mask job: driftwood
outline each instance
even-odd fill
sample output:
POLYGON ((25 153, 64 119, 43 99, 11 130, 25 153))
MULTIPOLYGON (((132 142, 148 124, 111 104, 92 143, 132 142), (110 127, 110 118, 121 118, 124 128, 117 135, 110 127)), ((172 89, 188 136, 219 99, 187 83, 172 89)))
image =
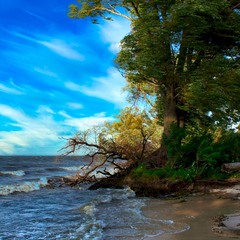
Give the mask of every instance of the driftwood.
POLYGON ((240 171, 240 162, 237 162, 233 163, 226 163, 222 165, 222 171, 225 172, 235 172, 240 171))

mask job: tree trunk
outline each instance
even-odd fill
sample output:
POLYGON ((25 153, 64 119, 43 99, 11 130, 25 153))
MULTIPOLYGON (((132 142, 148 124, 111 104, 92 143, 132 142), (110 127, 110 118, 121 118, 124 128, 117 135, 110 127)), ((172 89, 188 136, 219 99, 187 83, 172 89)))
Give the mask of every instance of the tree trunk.
POLYGON ((163 124, 164 130, 163 135, 167 137, 169 136, 171 132, 171 128, 172 124, 176 124, 178 123, 177 110, 177 106, 175 97, 174 88, 172 84, 167 91, 166 93, 165 102, 164 115, 163 124))
MULTIPOLYGON (((163 132, 163 138, 168 137, 170 136, 171 132, 171 128, 172 124, 182 124, 182 121, 178 121, 177 106, 175 95, 174 87, 172 84, 167 90, 166 92, 165 99, 164 113, 163 120, 164 131, 163 132)), ((154 166, 159 167, 164 166, 167 164, 168 158, 168 152, 167 147, 164 143, 164 141, 162 141, 161 146, 158 150, 154 152, 150 161, 150 163, 154 166)))

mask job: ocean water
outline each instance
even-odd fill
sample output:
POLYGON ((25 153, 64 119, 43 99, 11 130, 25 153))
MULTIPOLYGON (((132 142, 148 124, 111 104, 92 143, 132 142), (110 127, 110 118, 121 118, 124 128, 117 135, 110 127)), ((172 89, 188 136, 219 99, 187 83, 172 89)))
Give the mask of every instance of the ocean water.
POLYGON ((185 231, 188 227, 187 225, 175 222, 170 219, 152 219, 145 216, 141 211, 142 207, 146 206, 149 198, 137 198, 132 190, 126 187, 125 189, 101 189, 92 191, 88 190, 89 185, 83 185, 79 188, 73 188, 67 187, 50 189, 46 187, 48 179, 58 176, 72 176, 76 174, 84 164, 85 160, 78 157, 67 157, 59 159, 55 157, 20 156, 2 157, 0 159, 0 239, 3 240, 25 240, 29 239, 36 240, 44 239, 51 240, 57 239, 96 240, 137 239, 150 239, 157 236, 162 240, 161 236, 166 233, 175 233, 185 231))

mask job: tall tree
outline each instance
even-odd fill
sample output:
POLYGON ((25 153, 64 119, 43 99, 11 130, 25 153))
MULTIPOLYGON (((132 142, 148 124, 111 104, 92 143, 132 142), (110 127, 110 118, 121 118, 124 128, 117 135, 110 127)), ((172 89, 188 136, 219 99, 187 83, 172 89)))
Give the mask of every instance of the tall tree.
MULTIPOLYGON (((132 89, 140 89, 145 95, 154 93, 156 100, 156 108, 164 128, 163 134, 167 137, 171 134, 171 128, 173 124, 183 128, 193 120, 200 119, 203 123, 208 122, 216 124, 224 122, 226 126, 240 120, 239 115, 240 86, 239 82, 240 76, 239 60, 240 6, 239 1, 229 0, 151 0, 147 1, 139 0, 116 0, 112 1, 94 0, 77 0, 77 4, 70 5, 69 17, 80 18, 91 17, 94 23, 101 17, 110 21, 113 14, 131 20, 132 32, 122 40, 121 50, 116 59, 117 66, 123 73, 132 89)), ((163 145, 157 154, 163 163, 167 161, 167 147, 163 145)))

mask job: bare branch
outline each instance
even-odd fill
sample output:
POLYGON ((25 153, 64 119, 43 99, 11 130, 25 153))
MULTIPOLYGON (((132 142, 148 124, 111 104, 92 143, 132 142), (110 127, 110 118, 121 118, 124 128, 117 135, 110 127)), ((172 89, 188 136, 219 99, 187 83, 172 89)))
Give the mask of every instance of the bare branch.
POLYGON ((81 179, 85 177, 87 179, 96 174, 96 170, 99 172, 106 172, 107 170, 103 170, 103 167, 110 167, 115 170, 122 171, 132 164, 142 160, 147 157, 150 151, 155 150, 156 143, 152 144, 149 140, 155 132, 155 126, 151 125, 151 121, 147 114, 136 110, 127 109, 120 118, 118 122, 110 123, 106 124, 101 127, 95 128, 79 133, 74 137, 67 139, 67 144, 61 150, 66 151, 66 156, 79 150, 86 154, 83 156, 88 156, 89 160, 78 174, 81 179))
POLYGON ((232 11, 233 10, 239 7, 240 5, 240 1, 239 3, 232 7, 232 11))
POLYGON ((128 16, 124 14, 121 13, 115 9, 111 9, 103 7, 102 8, 101 10, 103 10, 118 16, 120 16, 129 20, 132 21, 132 19, 128 16))

